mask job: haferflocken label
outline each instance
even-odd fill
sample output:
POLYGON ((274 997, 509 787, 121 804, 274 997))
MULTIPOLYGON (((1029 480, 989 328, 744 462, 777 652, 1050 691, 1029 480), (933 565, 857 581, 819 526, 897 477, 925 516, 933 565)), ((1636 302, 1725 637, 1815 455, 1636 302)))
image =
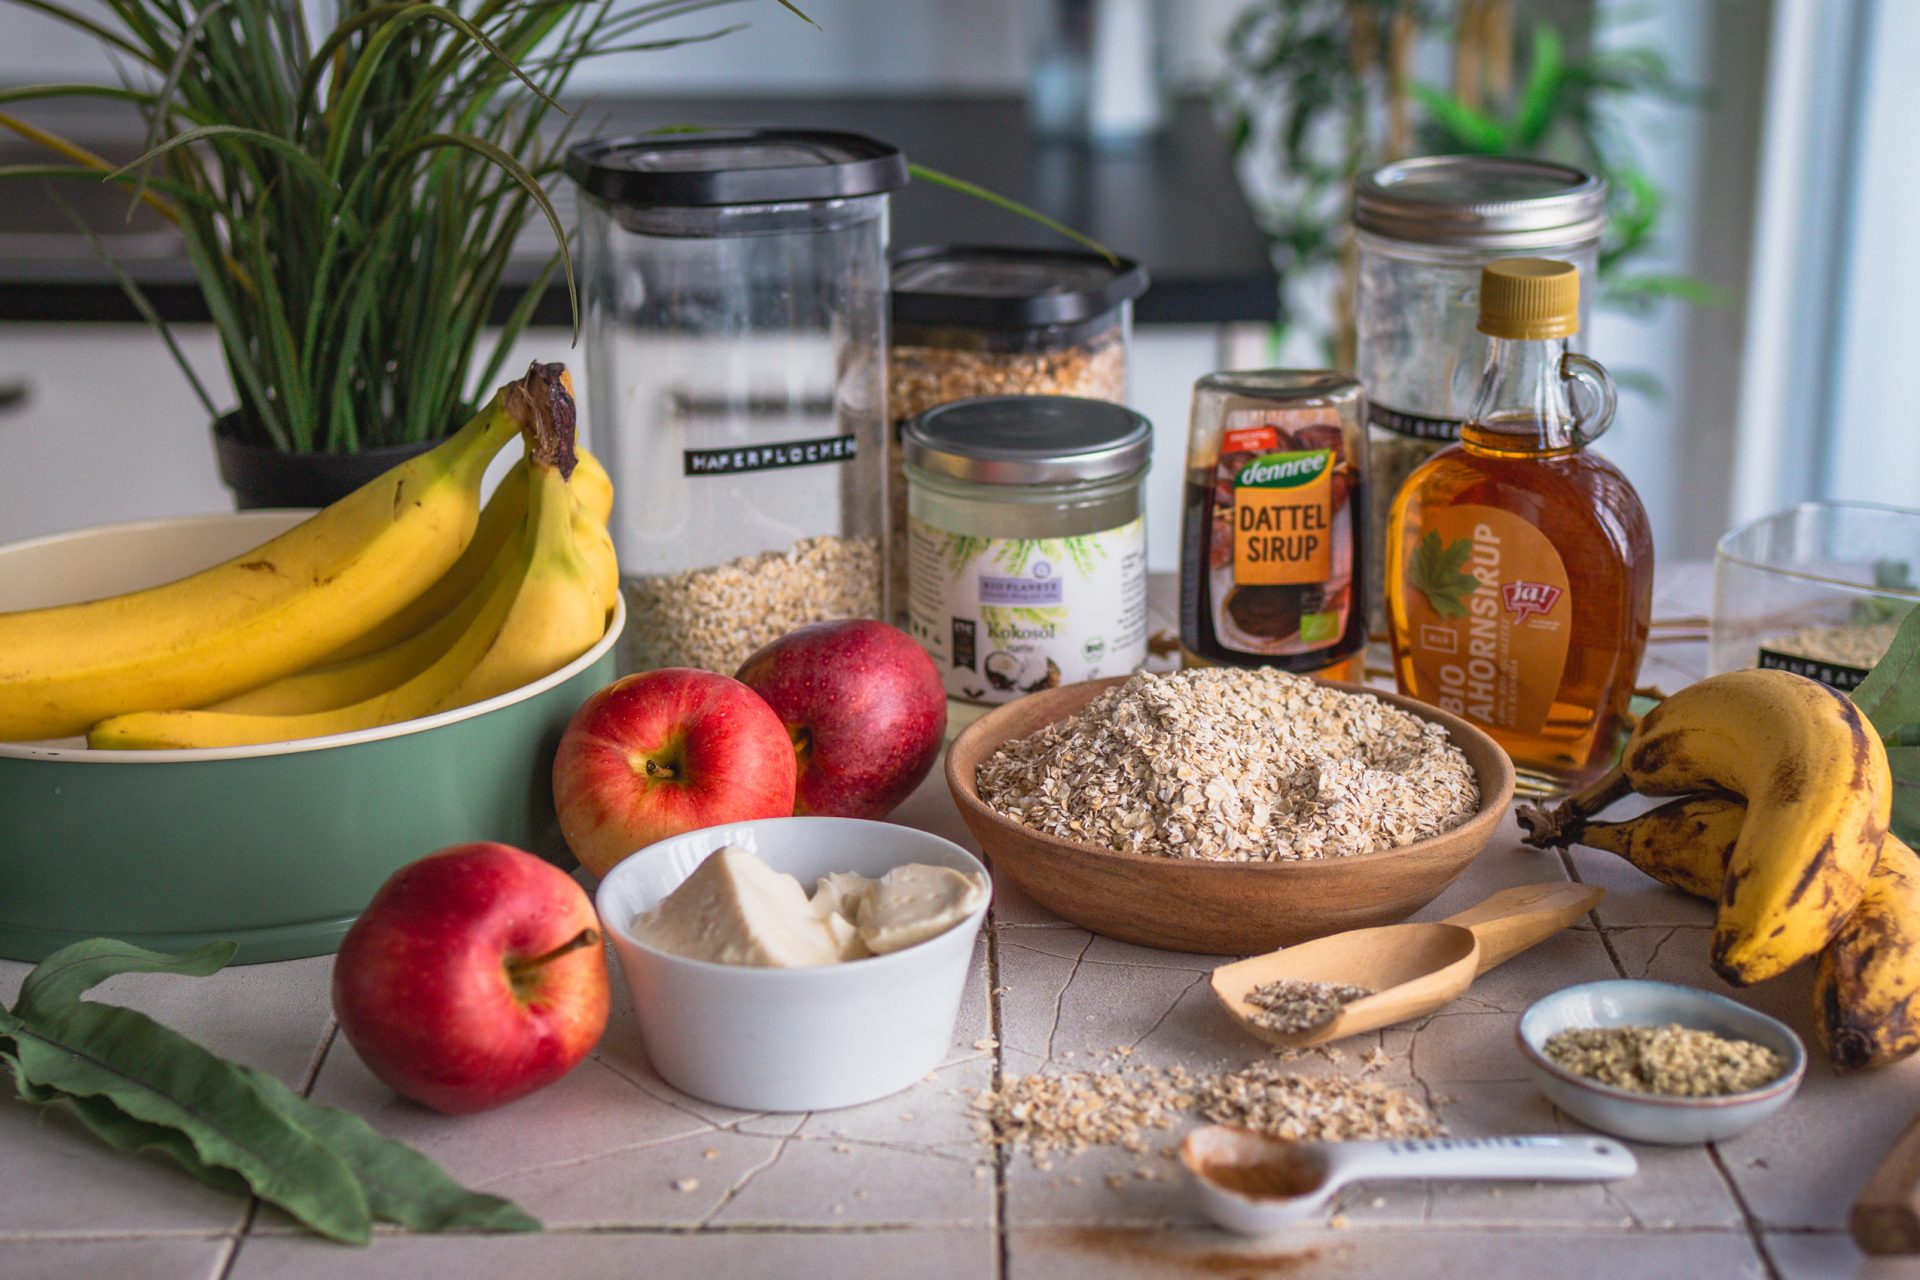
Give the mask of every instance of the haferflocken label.
POLYGON ((934 658, 951 696, 979 703, 1001 703, 1056 685, 1129 673, 1141 667, 1146 657, 1146 574, 1143 518, 1104 532, 1068 538, 1000 539, 957 535, 913 518, 909 523, 910 631, 934 658))
POLYGON ((1758 649, 1757 664, 1761 668, 1782 670, 1824 683, 1841 692, 1849 692, 1863 683, 1869 673, 1869 669, 1836 662, 1822 660, 1764 647, 1758 649))

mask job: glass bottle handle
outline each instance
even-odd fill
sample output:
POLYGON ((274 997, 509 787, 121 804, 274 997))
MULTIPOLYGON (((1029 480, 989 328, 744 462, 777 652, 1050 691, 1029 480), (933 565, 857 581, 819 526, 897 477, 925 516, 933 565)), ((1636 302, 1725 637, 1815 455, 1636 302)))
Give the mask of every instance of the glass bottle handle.
POLYGON ((1617 396, 1615 384, 1603 366, 1585 355, 1569 352, 1562 357, 1560 371, 1563 380, 1577 384, 1586 389, 1595 402, 1590 411, 1577 414, 1571 433, 1576 445, 1583 448, 1599 437, 1608 429, 1615 415, 1617 396))

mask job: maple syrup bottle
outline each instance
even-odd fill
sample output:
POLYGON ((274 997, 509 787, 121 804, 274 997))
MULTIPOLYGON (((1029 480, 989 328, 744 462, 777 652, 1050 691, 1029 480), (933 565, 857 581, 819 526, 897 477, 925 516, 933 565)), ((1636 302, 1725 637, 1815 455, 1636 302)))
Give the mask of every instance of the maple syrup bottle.
POLYGON ((1571 788, 1603 773, 1617 754, 1628 702, 1649 633, 1654 548, 1644 508, 1624 474, 1586 447, 1609 426, 1615 409, 1615 386, 1601 365, 1566 348, 1578 325, 1578 271, 1569 262, 1517 257, 1489 264, 1482 273, 1478 329, 1491 339, 1481 383, 1459 441, 1414 470, 1395 498, 1388 523, 1387 603, 1397 682, 1401 691, 1464 717, 1500 741, 1519 767, 1571 788))

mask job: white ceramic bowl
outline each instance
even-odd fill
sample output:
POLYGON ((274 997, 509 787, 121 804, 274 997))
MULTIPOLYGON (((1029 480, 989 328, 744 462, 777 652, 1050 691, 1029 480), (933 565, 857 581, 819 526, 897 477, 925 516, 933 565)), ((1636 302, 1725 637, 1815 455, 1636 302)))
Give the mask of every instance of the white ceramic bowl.
POLYGON ((742 1110, 791 1111, 831 1109, 867 1102, 905 1089, 930 1072, 947 1055, 985 904, 949 931, 899 952, 841 964, 801 969, 776 969, 718 964, 671 955, 635 941, 629 924, 676 889, 709 854, 729 845, 753 851, 773 869, 795 875, 810 891, 816 877, 842 870, 877 877, 896 866, 920 861, 986 877, 983 865, 957 843, 896 824, 845 818, 789 817, 706 828, 643 848, 617 865, 600 884, 595 903, 622 965, 650 1060, 663 1079, 689 1095, 742 1110))
POLYGON ((1621 979, 1587 983, 1565 988, 1532 1004, 1520 1018, 1515 1031, 1521 1052, 1538 1086, 1557 1107, 1593 1128, 1632 1140, 1671 1146, 1722 1140, 1781 1110, 1797 1089, 1808 1064, 1801 1040, 1782 1023, 1723 996, 1684 985, 1654 981, 1621 979), (1695 1098, 1652 1095, 1603 1084, 1560 1068, 1545 1056, 1544 1044, 1561 1030, 1629 1025, 1660 1026, 1672 1023, 1760 1044, 1779 1053, 1787 1068, 1779 1078, 1757 1089, 1734 1095, 1695 1098))

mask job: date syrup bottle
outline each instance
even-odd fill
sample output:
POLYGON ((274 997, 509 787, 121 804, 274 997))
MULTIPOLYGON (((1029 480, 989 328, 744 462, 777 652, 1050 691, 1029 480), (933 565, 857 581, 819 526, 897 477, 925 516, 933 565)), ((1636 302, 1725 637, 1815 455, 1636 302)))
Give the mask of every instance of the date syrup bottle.
POLYGON ((1491 340, 1479 388, 1459 441, 1414 470, 1395 499, 1388 522, 1387 602, 1396 677, 1401 691, 1464 717, 1501 742, 1519 768, 1575 787, 1605 771, 1615 756, 1650 625, 1653 549, 1646 513, 1632 485, 1616 467, 1587 448, 1613 420, 1615 387, 1601 365, 1567 348, 1578 326, 1578 270, 1568 262, 1516 257, 1489 264, 1481 275, 1479 331, 1491 340))

